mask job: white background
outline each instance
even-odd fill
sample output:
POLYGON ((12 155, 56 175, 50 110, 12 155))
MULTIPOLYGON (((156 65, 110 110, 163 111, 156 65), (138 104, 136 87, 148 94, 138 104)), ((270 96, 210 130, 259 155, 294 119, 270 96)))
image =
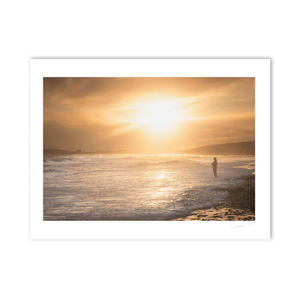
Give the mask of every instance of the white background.
POLYGON ((191 297, 197 299, 267 299, 299 299, 299 245, 299 202, 297 169, 299 114, 299 22, 300 5, 295 1, 231 1, 226 3, 219 1, 185 1, 183 5, 178 1, 152 1, 147 4, 131 1, 126 5, 113 0, 101 5, 88 0, 81 4, 77 1, 32 1, 28 2, 4 1, 1 9, 3 22, 1 100, 2 135, 0 149, 1 153, 2 229, 2 288, 4 299, 124 299, 185 299, 191 297), (75 58, 121 57, 126 58, 150 57, 195 58, 272 58, 272 239, 268 241, 188 241, 183 242, 145 241, 108 242, 94 241, 29 241, 29 59, 34 57, 75 58))

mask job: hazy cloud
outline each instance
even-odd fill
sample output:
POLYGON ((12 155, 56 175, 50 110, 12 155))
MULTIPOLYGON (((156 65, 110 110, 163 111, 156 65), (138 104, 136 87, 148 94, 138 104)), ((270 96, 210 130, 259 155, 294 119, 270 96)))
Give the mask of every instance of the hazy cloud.
POLYGON ((222 142, 245 141, 254 140, 255 128, 255 78, 250 78, 44 78, 44 148, 51 148, 77 150, 75 149, 93 150, 110 149, 114 150, 123 149, 133 150, 158 148, 163 149, 183 149, 222 142), (164 135, 158 132, 153 132, 136 123, 143 105, 159 101, 171 101, 177 109, 183 112, 184 117, 178 124, 174 125, 174 129, 164 135))

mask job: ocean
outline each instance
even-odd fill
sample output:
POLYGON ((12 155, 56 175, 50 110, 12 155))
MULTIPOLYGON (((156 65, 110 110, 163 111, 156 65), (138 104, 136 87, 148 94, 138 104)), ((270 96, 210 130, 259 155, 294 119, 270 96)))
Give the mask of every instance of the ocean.
POLYGON ((211 164, 213 160, 213 156, 181 155, 165 154, 160 155, 132 154, 106 154, 82 155, 44 156, 43 173, 43 214, 44 220, 144 220, 169 220, 188 215, 194 210, 211 206, 225 199, 227 191, 218 191, 213 188, 221 188, 232 187, 242 182, 240 177, 252 174, 255 168, 255 156, 218 156, 218 177, 214 178, 211 164))

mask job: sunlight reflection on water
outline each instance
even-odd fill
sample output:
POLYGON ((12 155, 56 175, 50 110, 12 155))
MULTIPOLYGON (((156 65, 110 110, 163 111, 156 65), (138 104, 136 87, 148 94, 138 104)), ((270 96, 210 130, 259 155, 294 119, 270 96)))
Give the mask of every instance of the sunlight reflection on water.
POLYGON ((188 214, 192 210, 213 204, 224 199, 226 193, 215 191, 214 187, 232 186, 238 183, 235 179, 245 175, 250 175, 254 170, 247 170, 244 166, 254 165, 254 157, 218 157, 218 178, 213 177, 211 165, 212 157, 202 157, 190 155, 153 155, 149 156, 137 155, 75 155, 73 156, 45 156, 44 163, 44 220, 51 220, 141 220, 163 220, 188 214))

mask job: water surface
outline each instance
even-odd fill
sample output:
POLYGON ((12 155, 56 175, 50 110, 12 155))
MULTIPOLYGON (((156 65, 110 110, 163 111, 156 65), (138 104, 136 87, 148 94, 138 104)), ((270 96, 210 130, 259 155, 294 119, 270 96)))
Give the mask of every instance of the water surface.
POLYGON ((214 179, 211 164, 213 157, 209 156, 181 155, 71 155, 69 156, 44 156, 44 220, 165 220, 188 215, 191 211, 199 208, 208 207, 225 199, 226 192, 216 191, 214 187, 229 187, 237 185, 242 181, 237 178, 253 173, 256 158, 243 156, 218 156, 218 177, 214 179))

